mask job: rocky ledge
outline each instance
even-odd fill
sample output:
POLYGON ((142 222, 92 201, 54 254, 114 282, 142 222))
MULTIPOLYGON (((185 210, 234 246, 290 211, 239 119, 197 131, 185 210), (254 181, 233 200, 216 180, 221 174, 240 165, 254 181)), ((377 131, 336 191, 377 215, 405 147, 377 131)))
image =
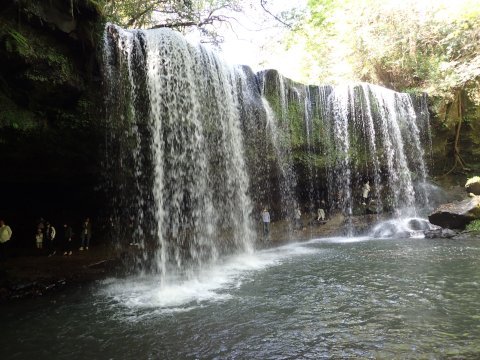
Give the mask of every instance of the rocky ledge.
POLYGON ((429 217, 430 223, 437 225, 443 228, 454 229, 464 229, 472 221, 480 218, 480 196, 473 196, 472 198, 464 200, 441 205, 429 217))
POLYGON ((466 191, 475 195, 480 195, 480 176, 476 176, 472 178, 471 178, 466 182, 465 187, 466 191))

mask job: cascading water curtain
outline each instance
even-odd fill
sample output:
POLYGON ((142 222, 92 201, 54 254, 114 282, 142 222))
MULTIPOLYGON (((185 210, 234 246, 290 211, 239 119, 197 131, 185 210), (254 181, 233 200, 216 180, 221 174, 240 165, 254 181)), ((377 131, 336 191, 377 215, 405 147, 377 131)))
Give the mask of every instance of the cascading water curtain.
POLYGON ((127 135, 118 146, 122 149, 113 167, 120 168, 122 179, 117 181, 128 194, 119 194, 121 204, 126 207, 124 216, 131 214, 132 233, 137 234, 139 245, 144 250, 142 254, 151 271, 156 271, 164 275, 172 271, 193 272, 197 266, 214 261, 222 254, 237 251, 252 251, 255 238, 251 219, 252 205, 248 194, 249 184, 240 118, 240 102, 246 102, 243 98, 250 95, 240 91, 245 75, 241 67, 229 67, 214 54, 202 47, 189 44, 178 34, 169 30, 127 31, 109 24, 106 31, 105 59, 109 86, 109 120, 118 136, 127 135))
POLYGON ((115 193, 113 210, 123 234, 123 243, 131 243, 140 250, 136 259, 147 270, 164 274, 181 269, 185 272, 215 260, 223 253, 252 250, 255 237, 253 220, 264 206, 272 207, 274 219, 292 219, 297 209, 312 213, 321 205, 348 216, 363 213, 360 188, 367 179, 372 186, 370 212, 410 216, 416 215, 418 205, 427 206, 428 200, 424 185, 427 175, 423 145, 430 134, 425 97, 415 97, 367 84, 336 87, 299 85, 273 71, 265 71, 256 75, 247 67, 229 67, 213 53, 202 47, 189 44, 179 34, 166 30, 144 31, 127 31, 109 24, 105 33, 104 65, 107 121, 110 131, 107 141, 109 188, 115 193))
POLYGON ((372 206, 376 213, 391 212, 399 216, 417 216, 417 207, 423 207, 429 201, 423 187, 413 185, 426 182, 427 174, 424 152, 420 136, 418 121, 410 95, 399 93, 377 86, 366 84, 359 85, 338 87, 334 88, 328 99, 328 120, 331 124, 331 137, 333 145, 330 156, 332 160, 329 169, 329 189, 337 207, 346 215, 351 215, 355 208, 360 210, 361 189, 364 182, 369 181, 373 188, 371 192, 372 206))
POLYGON ((397 216, 416 216, 419 209, 428 205, 428 197, 424 186, 427 176, 423 143, 431 142, 425 96, 415 98, 410 95, 399 93, 374 85, 362 84, 332 87, 328 86, 305 86, 284 78, 275 71, 269 70, 258 74, 267 116, 267 133, 273 146, 279 172, 280 199, 283 217, 289 217, 288 209, 300 205, 304 211, 314 212, 317 206, 327 206, 330 212, 340 212, 346 216, 370 213, 391 213, 397 216), (368 209, 362 203, 362 186, 368 181, 371 187, 368 209))

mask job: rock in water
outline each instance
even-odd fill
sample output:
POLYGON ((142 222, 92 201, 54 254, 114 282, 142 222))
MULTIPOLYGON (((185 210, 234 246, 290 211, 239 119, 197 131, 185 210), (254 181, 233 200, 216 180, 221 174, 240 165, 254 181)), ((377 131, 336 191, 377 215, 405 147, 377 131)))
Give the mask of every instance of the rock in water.
POLYGON ((472 193, 475 195, 480 195, 480 176, 476 176, 470 179, 469 179, 465 185, 465 188, 468 193, 472 193))
POLYGON ((464 229, 467 224, 476 219, 480 219, 480 196, 472 197, 474 198, 452 203, 444 204, 437 208, 434 213, 429 216, 430 223, 446 228, 453 229, 464 229))
POLYGON ((429 230, 425 232, 425 238, 429 239, 442 238, 451 238, 457 235, 458 233, 459 232, 449 229, 435 229, 433 230, 429 230))

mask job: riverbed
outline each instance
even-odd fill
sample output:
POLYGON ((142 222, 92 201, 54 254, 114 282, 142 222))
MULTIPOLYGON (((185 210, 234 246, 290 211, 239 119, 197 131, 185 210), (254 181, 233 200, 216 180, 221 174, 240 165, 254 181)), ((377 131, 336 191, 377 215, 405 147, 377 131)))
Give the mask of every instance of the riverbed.
POLYGON ((319 239, 228 257, 187 279, 180 275, 166 279, 161 285, 159 278, 146 275, 126 278, 111 278, 64 293, 2 305, 0 320, 2 327, 0 358, 8 359, 267 359, 376 358, 480 358, 480 240, 374 239, 365 237, 319 239))

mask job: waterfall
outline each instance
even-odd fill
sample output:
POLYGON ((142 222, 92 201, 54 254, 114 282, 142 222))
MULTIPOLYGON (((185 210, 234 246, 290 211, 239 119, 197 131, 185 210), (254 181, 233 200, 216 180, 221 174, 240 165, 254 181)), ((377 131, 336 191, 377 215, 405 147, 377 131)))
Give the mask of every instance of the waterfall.
POLYGON ((318 207, 325 207, 329 214, 340 213, 347 217, 349 225, 352 216, 371 213, 395 216, 416 216, 419 208, 429 206, 425 184, 428 174, 425 158, 429 151, 423 147, 431 143, 426 97, 399 93, 375 85, 361 84, 332 87, 297 84, 272 69, 255 74, 248 67, 227 65, 213 52, 201 46, 188 43, 180 34, 167 30, 125 30, 113 25, 106 25, 103 60, 106 95, 106 185, 112 195, 112 216, 117 220, 122 246, 131 244, 138 266, 148 272, 193 274, 200 267, 218 260, 225 253, 253 251, 256 243, 261 209, 265 206, 272 210, 272 219, 291 222, 298 207, 310 224, 318 207), (363 205, 361 188, 367 180, 371 184, 370 203, 363 205))
POLYGON ((423 190, 415 192, 413 174, 417 177, 416 181, 422 183, 426 181, 427 174, 416 114, 409 94, 398 93, 375 85, 361 84, 360 85, 335 88, 329 98, 329 117, 333 125, 333 136, 336 147, 333 166, 331 166, 332 178, 341 179, 334 186, 341 195, 340 208, 348 215, 352 214, 352 205, 361 198, 360 190, 363 182, 369 180, 373 185, 373 200, 377 213, 383 209, 392 211, 398 216, 416 216, 416 205, 426 206, 427 197, 423 190))
POLYGON ((116 117, 123 130, 130 138, 125 145, 131 152, 121 153, 116 167, 121 169, 125 184, 121 188, 132 193, 126 194, 131 204, 122 203, 130 213, 121 215, 133 217, 132 233, 141 234, 144 239, 135 244, 142 249, 145 257, 153 253, 150 269, 165 275, 172 267, 183 270, 214 261, 223 253, 230 251, 252 252, 255 234, 251 222, 252 204, 248 193, 249 185, 241 129, 239 99, 243 94, 237 92, 244 76, 242 68, 228 66, 213 53, 202 47, 189 44, 177 33, 167 30, 143 31, 128 31, 109 25, 106 35, 105 59, 108 70, 110 100, 115 103, 109 105, 110 117, 116 117))
POLYGON ((349 218, 353 215, 363 214, 367 211, 371 213, 391 213, 396 216, 416 216, 419 208, 428 207, 428 197, 424 186, 427 176, 423 143, 431 143, 430 131, 425 96, 415 97, 366 83, 333 87, 327 86, 307 86, 285 79, 274 70, 260 73, 263 84, 263 92, 267 100, 267 114, 278 108, 270 118, 288 118, 288 125, 277 126, 277 134, 271 135, 275 144, 280 137, 288 140, 280 143, 288 150, 288 155, 277 154, 289 168, 294 169, 294 182, 288 183, 292 200, 302 204, 305 209, 314 209, 325 199, 331 212, 340 212, 349 218), (371 202, 366 208, 362 206, 362 186, 367 180, 372 186, 370 194, 371 202))

